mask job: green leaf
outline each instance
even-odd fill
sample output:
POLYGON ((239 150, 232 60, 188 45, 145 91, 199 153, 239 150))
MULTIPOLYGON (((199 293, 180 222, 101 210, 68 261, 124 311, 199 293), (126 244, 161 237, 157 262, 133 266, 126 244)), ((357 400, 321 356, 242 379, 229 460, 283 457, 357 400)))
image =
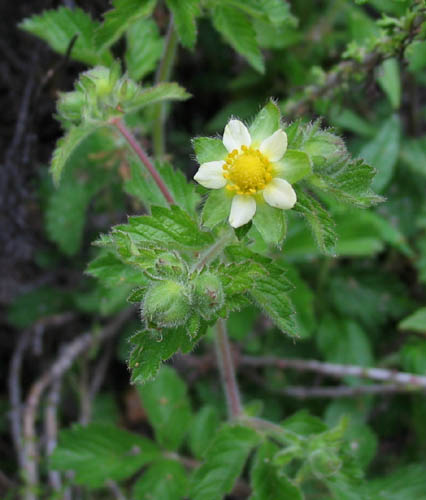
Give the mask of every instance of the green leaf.
POLYGON ((190 403, 187 393, 187 389, 185 384, 172 368, 168 366, 163 366, 155 379, 137 388, 144 408, 147 413, 149 420, 155 431, 156 439, 160 445, 171 450, 177 450, 180 446, 188 430, 192 416, 190 403))
POLYGON ((191 340, 188 335, 185 327, 173 328, 163 328, 160 333, 148 330, 144 330, 137 333, 130 339, 133 348, 130 355, 129 364, 131 371, 131 379, 132 383, 143 383, 155 377, 160 368, 162 362, 168 359, 180 350, 185 353, 191 350, 201 335, 204 335, 206 328, 205 324, 201 324, 195 337, 191 340))
POLYGON ((335 255, 335 247, 337 240, 337 236, 334 230, 334 222, 324 208, 312 197, 307 195, 300 190, 297 190, 297 203, 293 209, 304 216, 310 227, 314 236, 316 242, 321 251, 322 252, 327 255, 335 255))
POLYGON ((300 151, 292 150, 288 149, 283 158, 277 163, 280 167, 280 176, 292 184, 293 184, 312 174, 312 168, 310 159, 307 153, 300 151))
POLYGON ((184 467, 177 460, 172 460, 162 459, 149 467, 137 481, 134 485, 132 498, 139 500, 150 500, 154 499, 169 500, 179 500, 185 498, 188 485, 188 481, 187 474, 184 467))
POLYGON ((94 39, 94 35, 95 31, 100 24, 92 19, 86 12, 79 8, 70 9, 65 7, 61 7, 56 10, 49 10, 26 19, 20 24, 20 28, 33 34, 43 39, 57 52, 61 54, 66 54, 74 37, 77 37, 70 54, 71 58, 89 65, 104 64, 108 64, 113 61, 110 52, 99 52, 95 46, 94 39))
POLYGON ((178 35, 182 45, 189 48, 193 48, 195 44, 197 34, 196 17, 199 13, 199 8, 200 0, 186 0, 183 2, 180 0, 166 0, 166 4, 172 13, 178 35))
POLYGON ((166 83, 160 83, 152 87, 143 89, 131 98, 122 102, 121 105, 122 110, 125 114, 130 113, 134 113, 140 110, 144 107, 150 105, 167 100, 176 100, 180 101, 188 99, 191 96, 181 87, 175 83, 164 82, 166 83))
POLYGON ((426 177, 426 136, 415 139, 406 139, 403 141, 401 153, 401 160, 411 168, 414 172, 426 177))
POLYGON ((255 216, 253 219, 253 224, 259 232, 266 243, 281 246, 282 242, 285 237, 287 229, 286 217, 284 211, 280 209, 272 207, 266 203, 258 203, 255 216))
POLYGON ((242 13, 230 6, 216 6, 212 12, 212 20, 215 28, 234 49, 247 59, 250 64, 259 72, 263 73, 265 69, 262 55, 257 43, 255 31, 249 19, 242 13))
POLYGON ((95 39, 98 49, 101 50, 114 44, 131 25, 139 19, 149 16, 152 12, 156 4, 156 0, 113 0, 113 9, 109 11, 105 14, 103 24, 99 27, 95 33, 95 39))
POLYGON ((56 186, 59 182, 63 171, 74 152, 89 136, 99 128, 100 124, 88 123, 86 125, 74 126, 69 129, 63 137, 58 140, 52 158, 50 170, 56 186))
POLYGON ((401 88, 399 64, 397 58, 389 58, 384 61, 379 69, 379 75, 377 79, 382 89, 386 94, 394 110, 399 109, 401 98, 401 88))
POLYGON ((117 256, 109 252, 100 255, 89 263, 87 269, 87 273, 103 282, 107 286, 112 287, 125 284, 140 285, 148 285, 149 281, 141 271, 122 262, 117 256))
POLYGON ((249 128, 250 133, 254 147, 265 139, 270 136, 280 128, 281 113, 279 108, 275 102, 271 100, 260 111, 255 117, 249 128))
POLYGON ((193 500, 220 500, 224 498, 225 494, 231 491, 235 482, 241 473, 245 463, 251 450, 261 441, 261 437, 253 430, 239 425, 225 425, 219 430, 210 446, 206 451, 203 464, 196 470, 191 480, 190 497, 193 500))
POLYGON ((272 460, 274 456, 279 449, 276 445, 271 442, 267 441, 258 449, 253 467, 251 473, 251 485, 253 493, 249 500, 303 500, 303 495, 299 488, 290 481, 279 468, 273 465, 272 460))
POLYGON ((401 128, 399 117, 395 114, 389 118, 383 123, 376 136, 361 149, 360 155, 378 171, 372 182, 372 188, 380 192, 383 191, 392 179, 400 148, 400 140, 401 128))
POLYGON ((139 19, 129 27, 126 33, 126 49, 125 56, 126 66, 130 76, 133 80, 138 80, 142 79, 156 68, 157 63, 161 57, 163 50, 163 41, 159 34, 158 28, 155 22, 150 19, 139 19))
POLYGON ((422 375, 426 374, 426 339, 415 339, 410 342, 404 345, 400 353, 401 358, 402 366, 405 371, 422 375))
POLYGON ((155 443, 148 439, 128 432, 111 425, 95 423, 85 426, 75 425, 71 428, 60 432, 58 445, 51 456, 51 467, 55 470, 65 471, 72 470, 75 474, 73 480, 75 484, 83 485, 93 488, 98 488, 104 485, 107 480, 121 480, 129 477, 145 465, 160 457, 160 452, 155 443))
POLYGON ((402 330, 407 330, 421 333, 426 334, 426 307, 422 307, 409 316, 405 318, 399 323, 398 327, 402 330))
POLYGON ((203 456, 210 442, 214 436, 219 426, 220 420, 218 410, 213 406, 204 406, 193 418, 189 431, 189 444, 191 451, 195 457, 199 457, 203 456))
POLYGON ((214 239, 211 233, 201 231, 196 223, 187 213, 175 205, 168 208, 152 206, 152 216, 138 216, 130 217, 128 225, 115 226, 115 230, 126 232, 136 241, 154 241, 166 243, 173 243, 188 247, 201 247, 213 243, 214 239))
POLYGON ((8 312, 7 318, 10 323, 17 328, 26 328, 37 322, 37 320, 65 311, 67 309, 68 297, 66 293, 58 289, 52 287, 42 286, 42 287, 34 289, 29 292, 19 295, 13 300, 8 312))
MULTIPOLYGON (((168 204, 158 186, 154 181, 149 173, 140 163, 139 159, 132 157, 130 161, 130 167, 131 177, 125 181, 124 188, 127 193, 136 197, 146 205, 157 204, 167 208, 168 204)), ((194 183, 189 183, 184 175, 180 170, 176 170, 168 163, 155 164, 159 173, 177 204, 182 208, 191 214, 195 215, 200 198, 196 191, 194 183)))
POLYGON ((370 479, 366 485, 366 490, 365 494, 369 494, 375 500, 404 500, 413 499, 424 500, 426 497, 426 478, 424 474, 425 464, 415 464, 399 467, 390 474, 380 479, 370 479))
POLYGON ((192 144, 196 155, 197 160, 200 165, 207 162, 216 161, 220 161, 225 159, 228 153, 221 139, 216 138, 204 137, 197 137, 192 140, 192 144))
POLYGON ((215 190, 211 190, 203 207, 201 218, 202 218, 203 225, 211 229, 229 218, 231 208, 232 198, 224 189, 217 189, 215 190))

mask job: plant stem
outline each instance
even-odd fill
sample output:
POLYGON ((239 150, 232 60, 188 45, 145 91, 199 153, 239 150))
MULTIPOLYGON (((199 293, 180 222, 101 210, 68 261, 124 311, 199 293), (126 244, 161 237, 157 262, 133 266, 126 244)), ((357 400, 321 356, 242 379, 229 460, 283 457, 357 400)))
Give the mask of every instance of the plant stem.
MULTIPOLYGON (((162 58, 156 74, 156 84, 169 81, 172 69, 176 58, 178 37, 174 25, 173 18, 171 15, 166 38, 165 45, 162 58)), ((164 130, 165 126, 165 103, 159 103, 154 106, 153 146, 155 158, 159 160, 163 160, 165 153, 165 134, 164 130)))
POLYGON ((110 121, 119 130, 130 146, 142 162, 146 167, 161 191, 163 195, 169 204, 173 205, 175 202, 172 196, 162 178, 151 161, 147 155, 143 150, 134 136, 121 119, 116 118, 110 121))
POLYGON ((195 262, 191 270, 191 272, 197 271, 203 269, 206 265, 217 257, 222 251, 229 241, 234 238, 234 234, 233 230, 226 232, 214 243, 202 254, 198 261, 195 262))
POLYGON ((225 321, 222 319, 218 319, 216 326, 217 330, 215 340, 217 361, 222 381, 226 396, 228 409, 228 414, 231 419, 237 418, 241 415, 242 411, 239 391, 236 378, 234 365, 232 357, 231 348, 226 329, 225 321))

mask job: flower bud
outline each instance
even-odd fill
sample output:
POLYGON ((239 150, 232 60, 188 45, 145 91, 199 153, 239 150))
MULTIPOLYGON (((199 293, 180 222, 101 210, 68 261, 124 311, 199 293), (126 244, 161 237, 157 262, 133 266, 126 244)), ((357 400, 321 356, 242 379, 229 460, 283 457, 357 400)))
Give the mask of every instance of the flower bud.
POLYGON ((155 267, 157 272, 161 275, 167 277, 178 277, 183 275, 187 273, 187 268, 183 260, 176 253, 170 252, 161 252, 158 256, 155 262, 155 267))
POLYGON ((341 468, 342 464, 341 460, 333 450, 327 449, 318 449, 313 452, 309 457, 309 459, 313 474, 318 478, 321 479, 334 475, 341 468))
POLYGON ((143 315, 147 320, 152 322, 159 326, 168 327, 176 326, 184 324, 187 319, 190 312, 190 300, 187 291, 187 287, 182 283, 172 280, 165 280, 154 283, 148 290, 141 305, 143 315))
POLYGON ((207 271, 199 275, 194 279, 193 284, 194 298, 195 304, 202 316, 206 319, 210 319, 213 313, 222 307, 224 303, 224 294, 222 284, 219 278, 212 273, 207 271))

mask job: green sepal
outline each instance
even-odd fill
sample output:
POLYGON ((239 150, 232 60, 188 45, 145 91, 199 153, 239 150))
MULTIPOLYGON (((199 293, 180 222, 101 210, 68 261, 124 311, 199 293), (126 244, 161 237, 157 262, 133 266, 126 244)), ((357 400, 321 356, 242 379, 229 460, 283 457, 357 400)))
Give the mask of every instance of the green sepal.
POLYGON ((286 216, 284 210, 272 207, 266 203, 257 203, 256 213, 253 219, 253 224, 259 232, 266 243, 280 246, 286 235, 287 227, 286 216))
POLYGON ((215 190, 211 190, 203 207, 201 217, 203 225, 211 229, 212 228, 228 219, 231 210, 232 196, 224 189, 217 189, 215 190))
POLYGON ((192 139, 192 143, 198 163, 201 164, 213 161, 220 161, 225 159, 228 153, 221 139, 208 137, 197 137, 192 139))
POLYGON ((265 139, 281 128, 280 124, 281 116, 280 109, 274 101, 270 100, 260 111, 255 117, 249 128, 249 130, 252 140, 253 147, 257 147, 265 139))
POLYGON ((277 164, 279 167, 279 176, 286 180, 290 183, 293 184, 311 175, 312 173, 312 167, 309 155, 307 153, 300 151, 288 149, 283 157, 277 164))

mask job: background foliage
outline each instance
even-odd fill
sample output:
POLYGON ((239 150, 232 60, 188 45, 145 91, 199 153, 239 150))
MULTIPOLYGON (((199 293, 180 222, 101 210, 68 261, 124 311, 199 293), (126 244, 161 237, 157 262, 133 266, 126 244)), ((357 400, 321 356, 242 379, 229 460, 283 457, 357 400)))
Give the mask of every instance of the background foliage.
MULTIPOLYGON (((10 419, 0 420, 4 451, 2 487, 9 498, 94 498, 234 499, 393 499, 426 498, 424 473, 426 444, 424 394, 413 381, 397 386, 390 375, 383 385, 342 372, 337 379, 320 370, 309 372, 303 361, 313 359, 334 364, 391 369, 426 376, 425 305, 426 257, 426 139, 425 135, 426 31, 424 2, 386 0, 318 2, 267 0, 197 1, 114 0, 110 6, 107 2, 65 2, 62 6, 42 4, 19 14, 22 43, 38 44, 30 79, 19 98, 23 110, 5 156, 5 182, 22 202, 22 189, 32 193, 26 226, 9 193, 6 197, 13 223, 34 235, 20 286, 5 287, 7 341, 3 342, 10 364, 0 402, 10 419), (316 178, 298 190, 299 205, 287 215, 275 240, 286 236, 281 250, 272 236, 255 223, 241 241, 252 242, 249 250, 236 243, 225 250, 229 265, 214 264, 212 270, 220 276, 228 306, 223 310, 235 355, 246 417, 259 426, 227 423, 225 402, 214 361, 212 318, 201 307, 178 325, 150 325, 149 336, 128 301, 139 303, 156 272, 167 278, 186 275, 186 256, 211 244, 219 229, 221 200, 209 197, 201 218, 210 231, 198 229, 196 210, 206 199, 207 190, 186 182, 197 170, 191 140, 197 157, 210 153, 200 137, 220 135, 230 115, 251 120, 273 95, 288 126, 289 143, 309 156, 316 178), (122 112, 144 147, 157 158, 157 167, 179 206, 169 210, 160 192, 117 133, 104 125, 122 112), (71 343, 85 340, 90 347, 46 386, 46 396, 33 408, 30 404, 38 383, 71 343), (28 485, 26 417, 33 411, 39 478, 28 485), (154 128, 166 117, 166 154, 154 128), (51 125, 52 102, 59 91, 57 114, 63 131, 51 125), (27 138, 32 167, 14 144, 27 138), (175 51, 177 57, 169 76, 162 62, 175 51), (30 173, 12 185, 12 166, 30 173), (190 355, 179 354, 160 369, 177 351, 190 352, 202 334, 205 338, 190 355), (271 356, 292 363, 296 369, 271 361, 271 356), (30 95, 31 112, 25 110, 25 91, 30 95), (112 321, 114 334, 103 335, 112 321), (132 236, 142 248, 134 251, 132 236), (167 26, 173 15, 175 32, 167 26), (57 187, 47 172, 50 165, 57 187), (10 459, 14 444, 16 461, 10 459)), ((13 236, 4 248, 13 262, 13 236)))

